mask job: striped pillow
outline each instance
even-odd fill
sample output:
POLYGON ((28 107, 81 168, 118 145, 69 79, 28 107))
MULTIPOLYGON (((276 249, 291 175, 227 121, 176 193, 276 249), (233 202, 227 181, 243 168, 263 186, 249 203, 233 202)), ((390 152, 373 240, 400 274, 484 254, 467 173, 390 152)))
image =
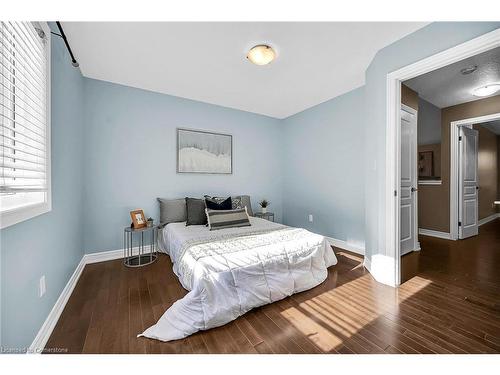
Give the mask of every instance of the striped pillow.
POLYGON ((247 211, 246 206, 242 209, 228 210, 215 210, 205 209, 207 217, 209 229, 214 230, 229 228, 249 226, 251 225, 249 219, 247 211))

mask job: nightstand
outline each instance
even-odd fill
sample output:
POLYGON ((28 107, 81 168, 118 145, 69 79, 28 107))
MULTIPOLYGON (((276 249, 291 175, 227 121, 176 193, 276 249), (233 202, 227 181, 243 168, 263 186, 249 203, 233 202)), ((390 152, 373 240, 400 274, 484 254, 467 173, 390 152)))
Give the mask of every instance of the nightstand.
POLYGON ((258 212, 254 214, 254 216, 260 218, 265 219, 269 221, 275 221, 275 218, 274 213, 270 212, 262 213, 263 212, 258 212))
POLYGON ((156 248, 157 235, 158 229, 158 225, 152 225, 154 226, 135 229, 131 227, 124 227, 124 264, 128 267, 139 267, 151 264, 158 258, 158 254, 156 248), (134 250, 137 250, 137 254, 134 255, 134 250), (137 246, 138 247, 134 248, 134 241, 137 246), (133 240, 135 236, 136 241, 133 240))

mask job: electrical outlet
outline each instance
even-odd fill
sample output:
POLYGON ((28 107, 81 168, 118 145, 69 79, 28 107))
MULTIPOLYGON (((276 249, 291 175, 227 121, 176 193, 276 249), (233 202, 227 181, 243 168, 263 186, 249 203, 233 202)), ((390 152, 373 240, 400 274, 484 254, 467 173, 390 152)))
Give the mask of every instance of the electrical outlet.
POLYGON ((46 288, 45 275, 44 275, 40 278, 39 283, 39 298, 43 297, 46 291, 46 288))
POLYGON ((313 216, 314 215, 310 214, 308 216, 309 223, 310 221, 312 224, 313 220, 313 216))

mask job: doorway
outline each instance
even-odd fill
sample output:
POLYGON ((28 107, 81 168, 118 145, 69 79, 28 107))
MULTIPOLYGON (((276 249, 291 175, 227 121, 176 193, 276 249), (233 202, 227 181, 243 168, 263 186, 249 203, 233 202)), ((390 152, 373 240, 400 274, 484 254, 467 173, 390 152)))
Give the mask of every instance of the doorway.
MULTIPOLYGON (((477 130, 473 129, 474 126, 495 122, 500 120, 500 113, 499 113, 451 122, 450 137, 451 152, 450 159, 450 237, 455 240, 467 238, 478 234, 478 226, 489 221, 481 218, 479 214, 479 200, 478 167, 479 149, 477 145, 478 137, 477 130)), ((494 206, 497 202, 493 201, 494 206)))
MULTIPOLYGON (((402 191, 401 182, 401 165, 402 161, 401 154, 401 82, 443 67, 500 46, 500 30, 494 31, 415 63, 387 75, 387 106, 386 157, 386 205, 385 209, 386 223, 386 254, 394 254, 394 286, 401 285, 401 257, 402 253, 401 238, 401 215, 401 195, 402 191)), ((450 226, 450 232, 455 227, 450 226)))

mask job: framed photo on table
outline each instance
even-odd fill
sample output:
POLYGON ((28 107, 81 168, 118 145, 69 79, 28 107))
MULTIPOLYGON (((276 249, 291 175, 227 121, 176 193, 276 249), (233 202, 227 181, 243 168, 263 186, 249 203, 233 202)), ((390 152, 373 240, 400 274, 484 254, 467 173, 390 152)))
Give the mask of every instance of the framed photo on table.
POLYGON ((146 227, 147 223, 143 210, 139 209, 130 212, 131 218, 133 223, 133 227, 136 229, 146 227))

